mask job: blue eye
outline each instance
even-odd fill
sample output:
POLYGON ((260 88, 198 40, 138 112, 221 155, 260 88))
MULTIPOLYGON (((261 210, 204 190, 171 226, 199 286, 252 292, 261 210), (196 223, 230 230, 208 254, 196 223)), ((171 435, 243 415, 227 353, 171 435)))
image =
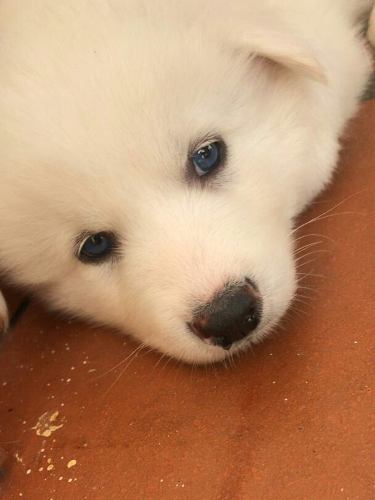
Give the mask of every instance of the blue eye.
POLYGON ((91 263, 96 263, 100 262, 104 260, 114 252, 116 248, 116 239, 114 234, 107 232, 101 232, 89 235, 83 242, 80 247, 78 253, 78 257, 82 262, 91 263))
POLYGON ((217 168, 221 164, 223 160, 223 142, 217 141, 206 145, 200 148, 192 154, 191 159, 194 166, 196 172, 199 177, 203 176, 211 172, 217 168))

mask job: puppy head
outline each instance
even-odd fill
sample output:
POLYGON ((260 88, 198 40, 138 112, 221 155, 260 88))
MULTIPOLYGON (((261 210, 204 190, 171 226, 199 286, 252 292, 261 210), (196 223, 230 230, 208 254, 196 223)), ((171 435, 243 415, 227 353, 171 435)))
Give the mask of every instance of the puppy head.
POLYGON ((303 97, 304 78, 322 79, 321 69, 304 45, 271 27, 250 31, 248 26, 236 42, 219 13, 216 19, 198 16, 192 5, 183 9, 173 4, 166 10, 160 4, 158 14, 135 5, 113 2, 87 12, 83 5, 51 3, 49 11, 12 10, 10 2, 2 3, 6 46, 0 54, 0 77, 1 221, 0 263, 14 281, 34 287, 52 306, 126 331, 144 343, 180 359, 192 362, 217 361, 261 339, 284 313, 296 289, 291 226, 302 191, 300 169, 307 139, 300 120, 306 106, 303 97))

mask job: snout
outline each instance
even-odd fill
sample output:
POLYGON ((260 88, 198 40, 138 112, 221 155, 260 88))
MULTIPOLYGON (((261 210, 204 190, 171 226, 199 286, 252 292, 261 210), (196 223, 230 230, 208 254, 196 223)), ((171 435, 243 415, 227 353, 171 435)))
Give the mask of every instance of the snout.
POLYGON ((194 315, 193 319, 188 325, 193 333, 207 343, 228 350, 234 343, 243 339, 256 329, 261 319, 262 309, 262 300, 259 292, 256 286, 250 279, 246 278, 244 284, 229 284, 222 291, 216 295, 212 301, 198 309, 194 315))

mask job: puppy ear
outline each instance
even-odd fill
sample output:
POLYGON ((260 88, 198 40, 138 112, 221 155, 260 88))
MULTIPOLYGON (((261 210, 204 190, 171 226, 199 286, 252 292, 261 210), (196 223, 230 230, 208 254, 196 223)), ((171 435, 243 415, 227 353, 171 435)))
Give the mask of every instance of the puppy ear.
POLYGON ((248 14, 243 14, 243 18, 238 21, 238 29, 230 35, 231 39, 247 58, 250 57, 273 63, 280 67, 285 68, 297 74, 311 79, 321 83, 328 83, 323 65, 319 62, 320 54, 312 42, 307 39, 302 32, 299 32, 293 25, 289 25, 287 21, 275 15, 273 18, 263 12, 258 13, 254 13, 250 20, 248 14))
POLYGON ((253 56, 261 58, 288 69, 295 73, 316 81, 322 83, 327 83, 326 75, 323 67, 319 62, 313 52, 313 51, 305 41, 293 36, 293 34, 267 30, 263 32, 259 31, 252 34, 248 49, 253 56))

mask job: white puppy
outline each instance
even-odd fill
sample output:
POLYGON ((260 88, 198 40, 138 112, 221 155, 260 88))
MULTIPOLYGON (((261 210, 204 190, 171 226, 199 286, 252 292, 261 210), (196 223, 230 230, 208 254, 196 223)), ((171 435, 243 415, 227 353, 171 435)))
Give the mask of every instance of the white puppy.
MULTIPOLYGON (((287 309, 297 288, 292 233, 295 216, 328 184, 337 159, 340 133, 355 110, 370 73, 370 55, 359 33, 362 20, 368 15, 374 1, 363 0, 133 0, 1 0, 0 9, 0 268, 6 279, 35 291, 53 307, 128 332, 146 344, 182 360, 199 363, 221 360, 265 336, 287 309)), ((0 296, 0 317, 5 318, 5 307, 0 296)))

